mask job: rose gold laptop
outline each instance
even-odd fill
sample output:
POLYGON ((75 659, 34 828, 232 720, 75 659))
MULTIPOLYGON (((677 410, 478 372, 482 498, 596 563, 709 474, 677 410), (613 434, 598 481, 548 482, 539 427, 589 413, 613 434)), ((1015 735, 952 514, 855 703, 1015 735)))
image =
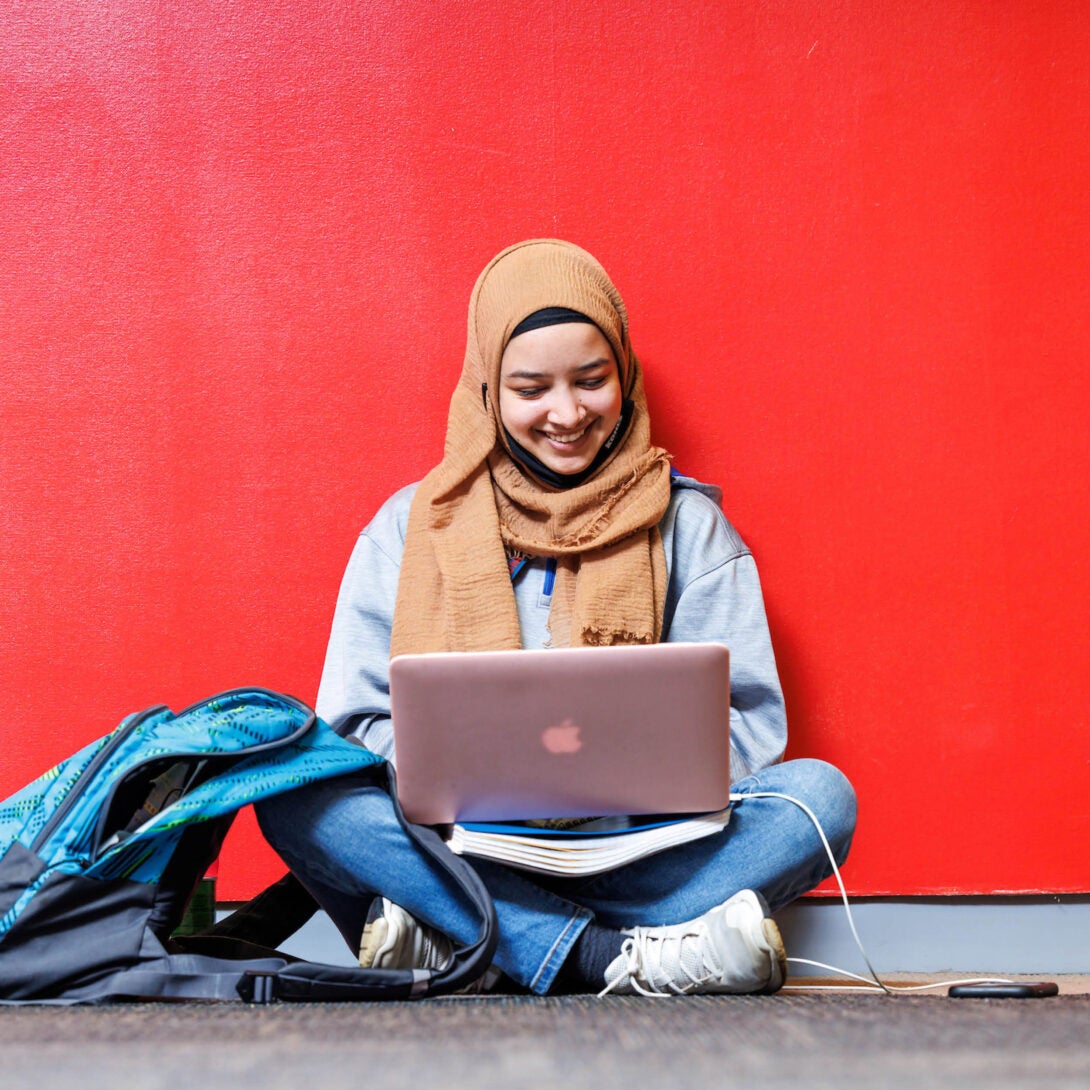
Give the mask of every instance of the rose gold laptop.
POLYGON ((645 646, 404 655, 393 658, 389 672, 399 800, 408 819, 421 824, 632 814, 703 812, 725 808, 729 793, 729 652, 722 644, 661 644, 645 646))

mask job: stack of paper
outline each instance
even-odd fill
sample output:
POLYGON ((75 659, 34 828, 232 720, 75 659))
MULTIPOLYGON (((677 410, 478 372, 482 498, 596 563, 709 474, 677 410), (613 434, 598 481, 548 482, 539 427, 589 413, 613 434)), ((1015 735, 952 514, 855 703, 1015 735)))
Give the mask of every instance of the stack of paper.
POLYGON ((453 826, 448 844, 454 853, 488 858, 518 868, 547 873, 572 876, 593 874, 612 869, 670 847, 716 833, 725 827, 731 814, 729 808, 711 814, 662 816, 642 818, 599 818, 575 828, 553 829, 518 823, 502 824, 469 823, 453 826))

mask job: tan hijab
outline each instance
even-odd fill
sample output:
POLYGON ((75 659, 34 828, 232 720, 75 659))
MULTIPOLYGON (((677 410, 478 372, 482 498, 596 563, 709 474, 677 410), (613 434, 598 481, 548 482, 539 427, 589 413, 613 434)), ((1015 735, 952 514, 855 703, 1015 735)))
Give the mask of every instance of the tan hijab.
POLYGON ((530 240, 505 249, 481 272, 471 297, 465 362, 451 401, 443 460, 421 483, 411 506, 394 616, 391 653, 512 649, 521 646, 518 619, 504 546, 535 556, 556 557, 557 573, 549 619, 552 646, 656 642, 660 636, 666 584, 665 556, 658 528, 670 496, 669 455, 652 445, 639 364, 630 346, 626 307, 601 265, 581 248, 558 240, 530 240), (527 316, 545 307, 567 307, 592 318, 610 342, 620 367, 623 393, 635 406, 625 441, 588 481, 561 491, 541 483, 509 456, 499 414, 498 397, 501 357, 514 328, 527 316))

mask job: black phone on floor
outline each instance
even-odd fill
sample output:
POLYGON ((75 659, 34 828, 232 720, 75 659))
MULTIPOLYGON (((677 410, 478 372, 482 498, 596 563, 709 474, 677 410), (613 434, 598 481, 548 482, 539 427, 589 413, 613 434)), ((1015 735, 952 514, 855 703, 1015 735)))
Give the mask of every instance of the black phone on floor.
POLYGON ((1036 982, 988 983, 958 985, 950 986, 948 993, 950 997, 961 998, 1035 998, 1056 996, 1060 990, 1055 982, 1036 982))

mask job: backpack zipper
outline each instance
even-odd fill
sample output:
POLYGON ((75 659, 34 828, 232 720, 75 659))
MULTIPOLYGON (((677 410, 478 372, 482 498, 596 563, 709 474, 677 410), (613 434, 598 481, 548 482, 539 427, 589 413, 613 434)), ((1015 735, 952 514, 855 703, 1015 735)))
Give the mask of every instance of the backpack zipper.
POLYGON ((86 786, 120 746, 138 726, 152 716, 168 709, 163 705, 156 705, 132 716, 129 721, 119 726, 79 776, 66 797, 29 846, 31 851, 38 852, 78 801, 86 786))
MULTIPOLYGON (((141 772, 149 763, 190 762, 204 766, 231 765, 270 750, 278 750, 299 740, 310 730, 316 720, 313 710, 294 697, 258 687, 241 687, 225 691, 192 704, 172 716, 175 721, 216 703, 254 694, 273 698, 275 702, 293 708, 303 716, 303 722, 283 738, 245 745, 241 749, 216 752, 188 750, 162 753, 133 765, 112 785, 100 808, 93 836, 86 848, 91 865, 96 864, 128 840, 127 836, 105 845, 106 824, 116 795, 125 780, 141 772)), ((193 786, 191 777, 182 792, 182 796, 189 793, 193 786)))
MULTIPOLYGON (((154 705, 134 715, 118 727, 80 775, 67 796, 30 845, 30 851, 38 852, 77 802, 84 787, 138 726, 154 715, 170 711, 166 705, 154 705)), ((248 756, 270 749, 275 749, 298 740, 312 727, 316 717, 312 709, 295 698, 258 687, 232 689, 192 704, 173 718, 178 718, 215 702, 250 693, 273 697, 277 701, 288 704, 304 714, 304 722, 283 739, 262 743, 231 754, 236 757, 248 756)), ((103 819, 101 813, 96 824, 92 857, 97 853, 97 845, 102 833, 100 826, 103 819)), ((105 801, 107 809, 116 789, 116 784, 105 801)), ((206 760, 220 755, 202 754, 206 760)), ((192 757, 196 754, 177 754, 178 757, 192 757)))

